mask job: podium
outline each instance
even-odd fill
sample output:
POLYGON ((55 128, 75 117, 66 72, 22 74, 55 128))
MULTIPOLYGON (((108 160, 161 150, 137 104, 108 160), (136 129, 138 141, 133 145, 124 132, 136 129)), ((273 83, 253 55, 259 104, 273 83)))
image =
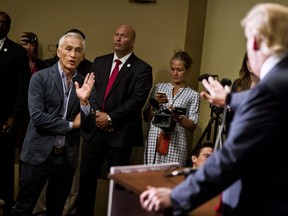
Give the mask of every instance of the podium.
MULTIPOLYGON (((172 168, 179 167, 179 163, 166 163, 168 164, 147 165, 143 165, 121 166, 111 167, 109 176, 110 180, 109 190, 108 211, 107 216, 136 216, 146 216, 151 215, 142 209, 140 205, 139 196, 143 191, 145 191, 148 185, 156 187, 166 187, 173 188, 184 180, 184 176, 178 176, 168 177, 166 176, 167 172, 172 168)), ((189 213, 190 216, 218 216, 214 209, 214 208, 219 202, 219 196, 218 196, 189 213)))

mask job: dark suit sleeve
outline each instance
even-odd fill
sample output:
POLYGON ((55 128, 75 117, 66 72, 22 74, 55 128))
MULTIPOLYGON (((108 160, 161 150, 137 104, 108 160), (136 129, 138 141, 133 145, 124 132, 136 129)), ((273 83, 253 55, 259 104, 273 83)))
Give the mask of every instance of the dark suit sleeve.
POLYGON ((92 132, 96 129, 96 117, 95 112, 91 107, 90 113, 91 114, 87 115, 84 113, 82 109, 81 110, 81 128, 82 132, 86 134, 86 137, 92 132))
POLYGON ((11 65, 11 66, 15 72, 16 76, 14 81, 18 84, 15 85, 16 93, 15 103, 12 110, 10 111, 12 112, 11 116, 20 117, 24 114, 23 113, 28 111, 27 108, 28 107, 27 102, 28 87, 29 83, 30 75, 29 61, 25 50, 21 48, 15 49, 18 50, 15 54, 15 61, 14 65, 11 65))
POLYGON ((133 84, 130 84, 129 88, 132 88, 128 91, 131 92, 130 97, 126 100, 118 107, 113 110, 109 114, 112 119, 114 123, 119 124, 123 123, 125 120, 129 119, 133 119, 135 115, 137 115, 142 109, 149 95, 152 85, 152 68, 151 66, 147 64, 141 63, 140 67, 133 70, 137 71, 137 75, 133 81, 133 84))
MULTIPOLYGON (((285 108, 273 90, 259 84, 254 90, 247 94, 246 98, 242 98, 242 105, 237 109, 229 132, 228 137, 221 150, 214 152, 197 172, 187 177, 185 181, 175 187, 171 194, 171 198, 173 201, 173 208, 176 215, 195 208, 217 195, 233 183, 240 178, 245 181, 247 177, 249 184, 267 189, 267 186, 261 185, 264 178, 266 183, 267 178, 275 178, 272 173, 267 174, 267 170, 273 170, 273 166, 269 162, 263 165, 263 161, 268 160, 270 154, 280 154, 276 148, 274 153, 271 150, 271 143, 276 142, 272 139, 281 136, 281 128, 285 128, 285 123, 283 119, 283 113, 286 113, 285 108)), ((262 197, 257 192, 255 196, 262 197)))
POLYGON ((227 106, 228 104, 229 106, 231 110, 231 111, 235 112, 237 109, 237 108, 239 105, 243 100, 243 98, 246 98, 249 93, 250 90, 251 92, 251 89, 249 89, 241 92, 233 93, 227 96, 228 98, 228 96, 231 98, 227 99, 226 97, 227 106))
MULTIPOLYGON (((96 92, 94 87, 89 98, 90 108, 90 114, 86 116, 86 115, 81 108, 81 130, 85 133, 87 134, 92 132, 96 129, 96 113, 95 115, 96 107, 96 92)), ((85 135, 87 136, 89 135, 85 135)))

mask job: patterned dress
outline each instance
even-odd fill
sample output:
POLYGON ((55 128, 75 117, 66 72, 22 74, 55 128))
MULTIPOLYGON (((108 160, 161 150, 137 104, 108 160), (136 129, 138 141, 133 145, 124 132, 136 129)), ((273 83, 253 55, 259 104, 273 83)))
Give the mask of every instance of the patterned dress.
MULTIPOLYGON (((165 155, 160 154, 156 151, 156 147, 158 136, 162 129, 153 125, 151 120, 149 124, 148 138, 145 143, 144 162, 146 164, 157 164, 164 163, 179 162, 181 166, 185 166, 187 158, 187 141, 185 132, 185 128, 177 121, 175 128, 171 133, 171 138, 169 144, 168 153, 165 155)), ((168 103, 160 105, 167 108, 171 106, 176 107, 186 108, 187 110, 186 117, 192 120, 196 124, 198 123, 199 115, 199 108, 200 100, 199 93, 186 86, 180 89, 173 98, 173 90, 174 86, 170 83, 160 83, 156 84, 151 93, 151 97, 155 97, 155 94, 160 91, 166 93, 168 99, 168 103)), ((145 110, 149 108, 149 104, 146 104, 145 110)))

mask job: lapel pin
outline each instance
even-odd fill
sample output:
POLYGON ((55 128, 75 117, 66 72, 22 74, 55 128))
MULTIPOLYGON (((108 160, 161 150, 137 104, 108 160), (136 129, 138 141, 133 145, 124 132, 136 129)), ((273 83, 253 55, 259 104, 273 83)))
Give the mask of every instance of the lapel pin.
POLYGON ((131 65, 129 64, 127 64, 128 69, 131 65))
POLYGON ((4 48, 4 52, 7 52, 7 48, 4 48))

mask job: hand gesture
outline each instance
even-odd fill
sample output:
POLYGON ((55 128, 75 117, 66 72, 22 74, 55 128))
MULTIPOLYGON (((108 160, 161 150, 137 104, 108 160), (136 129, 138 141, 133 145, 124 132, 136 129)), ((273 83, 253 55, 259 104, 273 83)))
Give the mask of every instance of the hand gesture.
POLYGON ((14 118, 13 117, 9 117, 5 123, 2 127, 2 133, 4 133, 8 134, 12 133, 12 132, 15 128, 14 122, 14 118))
POLYGON ((75 82, 76 93, 80 101, 80 104, 84 106, 87 106, 89 104, 89 100, 88 100, 94 86, 95 80, 95 76, 93 72, 92 73, 88 73, 85 78, 83 85, 82 85, 80 89, 79 84, 78 82, 75 82))
POLYGON ((227 86, 223 87, 221 83, 217 80, 215 80, 211 77, 209 77, 207 82, 206 78, 202 80, 202 83, 208 92, 201 92, 200 94, 202 98, 206 100, 213 105, 217 107, 224 107, 227 94, 230 92, 230 88, 227 86))

